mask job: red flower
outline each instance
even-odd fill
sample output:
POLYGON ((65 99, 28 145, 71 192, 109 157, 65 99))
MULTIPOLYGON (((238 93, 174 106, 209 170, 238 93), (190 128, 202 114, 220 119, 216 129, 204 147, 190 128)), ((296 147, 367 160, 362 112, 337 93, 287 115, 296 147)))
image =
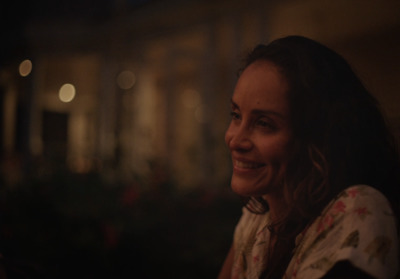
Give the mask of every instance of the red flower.
POLYGON ((359 190, 356 188, 352 188, 348 190, 347 191, 348 195, 353 198, 354 198, 359 194, 359 190))
POLYGON ((341 212, 344 213, 346 208, 346 206, 344 202, 340 200, 338 201, 334 204, 332 211, 332 214, 335 215, 341 212))
POLYGON ((319 224, 317 229, 317 233, 320 233, 326 229, 331 227, 333 223, 334 219, 332 215, 330 213, 323 218, 319 224))
POLYGON ((370 213, 366 207, 361 207, 354 210, 354 212, 362 219, 364 219, 366 215, 370 214, 370 213))

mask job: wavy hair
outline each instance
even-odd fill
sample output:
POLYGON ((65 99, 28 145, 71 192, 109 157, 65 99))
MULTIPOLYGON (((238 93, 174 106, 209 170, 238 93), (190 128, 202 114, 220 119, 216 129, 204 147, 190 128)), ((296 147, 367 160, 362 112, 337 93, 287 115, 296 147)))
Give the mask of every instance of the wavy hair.
MULTIPOLYGON (((275 40, 267 45, 259 45, 248 55, 244 68, 259 60, 265 60, 274 64, 285 78, 289 86, 289 101, 294 142, 294 150, 282 183, 286 202, 288 206, 283 218, 279 223, 275 232, 278 237, 277 247, 273 251, 271 260, 264 275, 265 278, 277 278, 282 276, 290 257, 290 252, 294 244, 294 239, 310 222, 314 220, 326 204, 345 188, 355 184, 367 184, 381 191, 391 202, 397 215, 399 200, 399 159, 394 138, 390 132, 377 101, 368 91, 346 61, 337 53, 316 41, 300 36, 290 36, 275 40)), ((250 209, 256 207, 248 203, 250 209)))

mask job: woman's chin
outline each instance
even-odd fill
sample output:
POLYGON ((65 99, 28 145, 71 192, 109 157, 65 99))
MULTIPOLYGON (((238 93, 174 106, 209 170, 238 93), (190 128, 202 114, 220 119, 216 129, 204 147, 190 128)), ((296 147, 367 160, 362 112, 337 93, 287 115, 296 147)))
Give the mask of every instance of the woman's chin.
POLYGON ((249 190, 249 187, 247 186, 241 185, 231 184, 231 188, 233 192, 241 196, 246 197, 254 196, 258 196, 260 195, 257 191, 249 190))

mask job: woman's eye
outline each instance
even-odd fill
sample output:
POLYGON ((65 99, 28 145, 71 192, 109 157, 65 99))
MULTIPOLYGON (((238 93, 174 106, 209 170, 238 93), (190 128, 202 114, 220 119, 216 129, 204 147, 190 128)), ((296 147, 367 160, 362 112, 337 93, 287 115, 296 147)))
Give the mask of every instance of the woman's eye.
POLYGON ((235 119, 240 119, 240 114, 236 112, 232 111, 230 114, 232 119, 237 120, 235 119))
POLYGON ((263 127, 263 128, 267 128, 272 130, 275 129, 275 125, 270 121, 262 119, 260 119, 257 121, 257 125, 263 127))

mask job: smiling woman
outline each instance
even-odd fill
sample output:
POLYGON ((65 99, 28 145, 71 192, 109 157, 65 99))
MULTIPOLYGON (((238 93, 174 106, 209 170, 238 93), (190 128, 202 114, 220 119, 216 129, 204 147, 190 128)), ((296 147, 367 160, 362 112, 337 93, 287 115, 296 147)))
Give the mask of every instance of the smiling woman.
MULTIPOLYGON (((274 64, 264 61, 257 61, 251 65, 244 71, 239 80, 232 98, 232 121, 227 131, 225 140, 231 151, 234 166, 231 184, 233 190, 237 193, 244 196, 263 196, 267 199, 275 194, 280 195, 279 184, 285 171, 288 159, 291 142, 291 130, 289 112, 289 103, 287 97, 287 83, 274 64)), ((274 202, 270 199, 269 203, 274 202)))
POLYGON ((375 99, 368 92, 343 58, 328 48, 312 40, 297 36, 290 36, 256 47, 249 56, 235 88, 232 98, 232 120, 226 132, 225 140, 231 152, 233 167, 231 186, 234 192, 244 197, 246 202, 242 216, 235 230, 233 244, 218 278, 395 278, 399 271, 398 209, 399 160, 394 141, 389 132, 375 99))

